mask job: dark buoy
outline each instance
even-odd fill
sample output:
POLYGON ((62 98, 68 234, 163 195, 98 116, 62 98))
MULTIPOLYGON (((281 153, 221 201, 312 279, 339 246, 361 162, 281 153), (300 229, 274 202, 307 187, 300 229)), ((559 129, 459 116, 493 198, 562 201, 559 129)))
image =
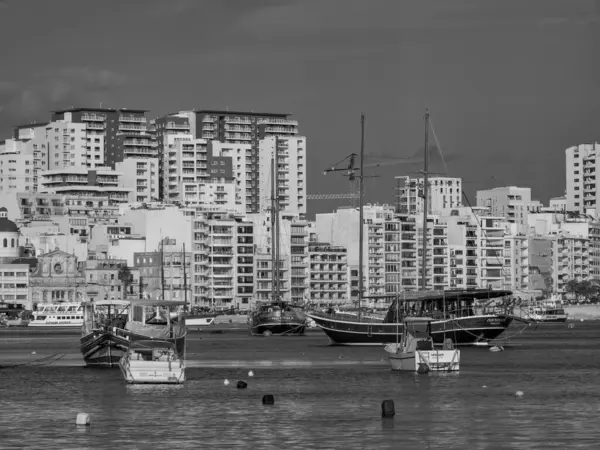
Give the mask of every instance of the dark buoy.
POLYGON ((382 416, 383 418, 396 416, 395 415, 395 408, 393 400, 389 399, 383 401, 381 406, 382 412, 382 416))
POLYGON ((417 369, 417 373, 422 374, 427 374, 429 371, 429 367, 427 364, 421 363, 420 363, 417 369))
POLYGON ((274 396, 270 394, 267 394, 263 396, 262 401, 263 405, 273 405, 274 403, 274 396))
POLYGON ((247 383, 243 381, 241 381, 241 380, 237 382, 237 388, 239 389, 243 389, 247 388, 247 383))

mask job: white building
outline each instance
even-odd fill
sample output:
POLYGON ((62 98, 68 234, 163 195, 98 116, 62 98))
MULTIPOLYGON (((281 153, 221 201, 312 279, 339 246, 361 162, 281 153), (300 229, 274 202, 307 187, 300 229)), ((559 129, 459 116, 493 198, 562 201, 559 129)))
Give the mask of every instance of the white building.
POLYGON ((159 193, 159 162, 158 158, 127 158, 120 162, 115 163, 115 171, 122 174, 121 181, 124 187, 130 189, 129 202, 147 203, 158 199, 159 193))
POLYGON ((527 229, 527 217, 529 212, 538 211, 542 206, 540 202, 536 200, 531 201, 531 189, 526 187, 506 186, 508 187, 499 187, 487 190, 479 190, 476 195, 478 207, 488 208, 491 214, 495 216, 505 217, 507 222, 517 224, 518 230, 523 231, 527 229))
POLYGON ((252 196, 257 194, 254 187, 258 179, 258 175, 251 170, 251 165, 254 158, 252 156, 252 149, 250 144, 245 144, 227 143, 216 141, 210 141, 208 144, 209 152, 212 156, 219 157, 226 157, 231 158, 233 183, 235 192, 235 204, 240 212, 247 213, 251 213, 251 204, 252 196))
MULTIPOLYGON (((462 178, 440 177, 435 176, 428 178, 428 214, 441 215, 446 214, 452 209, 462 206, 462 178)), ((400 176, 395 178, 399 181, 397 194, 398 198, 399 212, 406 214, 422 214, 423 210, 423 188, 424 178, 420 177, 415 178, 407 176, 400 176)))
POLYGON ((575 211, 583 213, 590 209, 594 209, 594 216, 598 207, 598 202, 600 191, 600 177, 595 176, 600 170, 600 146, 597 142, 592 144, 583 144, 576 146, 570 147, 565 150, 566 158, 566 209, 570 211, 575 211))
POLYGON ((261 140, 259 146, 259 174, 260 210, 264 212, 270 208, 270 201, 272 194, 272 182, 271 167, 274 156, 276 152, 276 186, 280 207, 282 212, 304 217, 306 213, 306 137, 280 137, 270 136, 261 140))
POLYGON ((39 191, 43 193, 54 193, 72 196, 85 196, 94 195, 104 197, 108 197, 110 201, 123 203, 128 201, 131 189, 123 187, 121 179, 122 173, 106 168, 89 170, 85 167, 74 167, 62 169, 40 172, 39 181, 39 191))
POLYGON ((29 146, 23 141, 13 139, 9 139, 0 143, 0 195, 11 193, 33 191, 34 189, 34 156, 29 146))

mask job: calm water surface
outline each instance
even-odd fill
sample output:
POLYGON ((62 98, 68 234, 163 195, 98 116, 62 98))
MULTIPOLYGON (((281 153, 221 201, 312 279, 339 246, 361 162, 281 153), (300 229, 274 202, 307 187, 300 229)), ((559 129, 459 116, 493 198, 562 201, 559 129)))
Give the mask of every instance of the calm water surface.
POLYGON ((0 369, 0 448, 63 449, 173 449, 177 448, 334 449, 598 449, 600 401, 600 322, 576 323, 573 329, 564 324, 537 327, 504 342, 506 351, 495 353, 477 347, 461 350, 461 373, 416 375, 390 372, 382 348, 329 347, 322 332, 311 332, 305 337, 250 337, 238 331, 221 334, 191 332, 188 341, 188 380, 183 386, 126 386, 118 369, 85 369, 77 352, 78 333, 22 330, 0 332, 0 364, 21 363, 59 353, 67 354, 53 365, 29 365, 0 369), (383 399, 394 399, 397 415, 392 419, 380 419, 380 407, 383 399), (91 427, 75 426, 77 412, 91 413, 91 427), (262 406, 262 395, 274 394, 276 405, 262 406), (248 389, 235 389, 236 380, 248 381, 248 389), (524 397, 516 397, 515 391, 523 391, 524 397))

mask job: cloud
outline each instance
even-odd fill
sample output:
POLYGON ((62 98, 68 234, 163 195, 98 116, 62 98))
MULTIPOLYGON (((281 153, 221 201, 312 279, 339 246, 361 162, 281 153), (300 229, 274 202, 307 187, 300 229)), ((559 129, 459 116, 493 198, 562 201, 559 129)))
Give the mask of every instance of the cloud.
POLYGON ((112 92, 126 82, 126 77, 106 69, 96 69, 89 67, 65 67, 59 69, 43 71, 33 76, 29 81, 20 83, 9 81, 0 81, 0 139, 8 134, 12 126, 37 120, 42 121, 47 120, 51 110, 74 106, 85 106, 109 100, 112 92))

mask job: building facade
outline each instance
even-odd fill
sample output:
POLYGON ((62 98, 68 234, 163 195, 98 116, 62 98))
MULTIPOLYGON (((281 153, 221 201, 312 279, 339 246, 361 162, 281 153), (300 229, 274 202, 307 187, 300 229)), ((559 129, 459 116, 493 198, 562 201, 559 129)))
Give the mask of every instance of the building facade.
POLYGON ((58 249, 38 256, 38 264, 36 269, 30 275, 29 279, 33 304, 64 302, 76 302, 83 301, 86 283, 85 274, 85 265, 80 264, 77 257, 58 249))

